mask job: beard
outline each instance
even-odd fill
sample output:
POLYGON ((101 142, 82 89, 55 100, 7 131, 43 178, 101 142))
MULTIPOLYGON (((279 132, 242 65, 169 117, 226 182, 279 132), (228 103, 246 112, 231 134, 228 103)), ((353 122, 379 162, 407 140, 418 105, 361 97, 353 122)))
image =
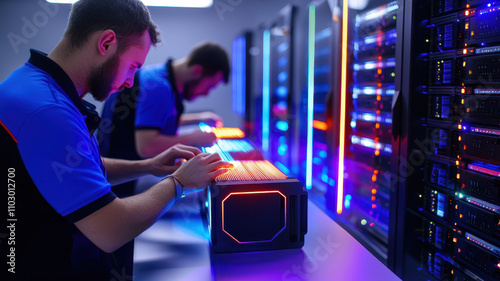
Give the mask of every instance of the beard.
POLYGON ((194 92, 194 90, 198 85, 201 80, 202 79, 196 79, 196 80, 188 82, 185 83, 182 95, 187 101, 191 101, 195 99, 198 95, 194 92))
POLYGON ((102 102, 107 99, 112 89, 112 85, 114 81, 116 74, 118 66, 119 58, 118 54, 115 53, 112 57, 107 60, 100 66, 93 68, 89 76, 89 90, 92 96, 97 100, 102 102))

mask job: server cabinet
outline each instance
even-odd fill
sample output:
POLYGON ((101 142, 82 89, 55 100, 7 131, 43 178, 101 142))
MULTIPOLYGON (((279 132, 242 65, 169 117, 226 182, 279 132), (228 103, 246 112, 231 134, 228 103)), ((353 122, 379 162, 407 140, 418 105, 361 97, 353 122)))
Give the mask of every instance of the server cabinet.
POLYGON ((500 86, 500 2, 465 0, 459 1, 433 0, 429 1, 408 1, 405 7, 408 11, 407 26, 410 37, 405 44, 405 50, 409 55, 405 65, 409 66, 408 77, 404 80, 402 105, 409 115, 401 135, 402 162, 406 169, 400 169, 399 189, 404 188, 407 193, 399 199, 406 204, 400 211, 405 224, 404 241, 400 241, 404 253, 401 257, 400 273, 404 280, 500 280, 500 214, 498 177, 500 169, 498 157, 500 124, 499 90, 500 86))
POLYGON ((321 205, 325 206, 327 197, 331 197, 332 190, 335 185, 333 162, 335 146, 334 132, 336 128, 333 123, 333 109, 331 105, 334 86, 334 77, 337 69, 336 64, 337 51, 333 44, 340 39, 338 31, 339 27, 338 10, 334 12, 336 5, 331 1, 321 0, 311 2, 308 7, 307 64, 303 75, 306 76, 307 86, 303 90, 299 111, 300 127, 300 147, 299 151, 300 177, 305 186, 321 205))
POLYGON ((341 85, 338 91, 334 93, 339 105, 337 109, 340 113, 337 132, 338 144, 338 152, 336 156, 336 170, 334 195, 327 205, 337 221, 353 236, 384 263, 390 266, 395 250, 389 238, 396 226, 391 218, 395 202, 392 197, 393 141, 393 119, 392 102, 397 89, 397 81, 400 77, 400 57, 397 59, 397 51, 401 46, 397 38, 402 35, 398 25, 402 22, 400 4, 396 1, 342 1, 342 42, 337 45, 341 53, 341 74, 336 77, 341 85))

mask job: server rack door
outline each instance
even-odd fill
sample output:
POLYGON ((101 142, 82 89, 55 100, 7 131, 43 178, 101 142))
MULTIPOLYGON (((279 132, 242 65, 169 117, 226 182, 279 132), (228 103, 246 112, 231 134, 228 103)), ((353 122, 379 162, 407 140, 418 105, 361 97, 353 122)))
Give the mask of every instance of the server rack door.
POLYGON ((286 174, 290 175, 291 159, 291 151, 293 132, 292 120, 293 112, 293 98, 292 83, 293 79, 292 75, 293 71, 293 17, 294 11, 293 6, 287 4, 279 13, 278 17, 271 22, 263 33, 263 80, 262 149, 264 154, 272 163, 286 174))
POLYGON ((337 158, 338 162, 336 180, 336 201, 328 207, 335 213, 338 222, 369 250, 383 262, 388 264, 389 248, 389 233, 393 231, 390 225, 391 185, 392 171, 391 163, 393 151, 392 122, 392 102, 396 89, 396 81, 401 73, 397 70, 400 62, 396 60, 397 40, 399 35, 397 30, 399 6, 398 1, 344 1, 342 16, 342 44, 337 44, 341 51, 342 56, 340 82, 340 92, 334 93, 340 101, 340 115, 338 135, 339 147, 337 158))
POLYGON ((500 146, 500 42, 500 3, 495 1, 457 0, 411 1, 406 8, 412 12, 406 24, 413 27, 411 40, 407 41, 409 76, 403 87, 406 108, 409 115, 407 126, 407 142, 403 144, 406 152, 403 156, 407 169, 400 169, 401 187, 406 189, 405 227, 403 265, 403 280, 500 280, 500 195, 499 190, 500 163, 498 155, 500 146))
MULTIPOLYGON (((336 147, 332 142, 333 123, 331 101, 335 51, 333 42, 338 42, 340 38, 335 37, 339 34, 334 23, 333 6, 327 1, 312 1, 308 7, 308 29, 307 52, 307 71, 303 73, 306 77, 307 85, 303 90, 300 107, 300 148, 299 152, 300 162, 300 177, 311 197, 325 209, 327 198, 331 198, 331 194, 335 185, 334 173, 332 167, 334 151, 336 147)), ((338 13, 336 21, 338 27, 338 13)))

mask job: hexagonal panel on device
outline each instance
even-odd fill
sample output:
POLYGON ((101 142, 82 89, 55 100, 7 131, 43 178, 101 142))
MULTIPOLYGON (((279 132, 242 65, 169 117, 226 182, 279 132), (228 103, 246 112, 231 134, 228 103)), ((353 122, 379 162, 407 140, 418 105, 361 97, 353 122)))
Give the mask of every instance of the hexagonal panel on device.
POLYGON ((273 240, 286 226, 286 198, 280 191, 252 191, 250 192, 238 192, 230 193, 222 202, 222 221, 223 231, 239 243, 247 243, 268 242, 273 240))

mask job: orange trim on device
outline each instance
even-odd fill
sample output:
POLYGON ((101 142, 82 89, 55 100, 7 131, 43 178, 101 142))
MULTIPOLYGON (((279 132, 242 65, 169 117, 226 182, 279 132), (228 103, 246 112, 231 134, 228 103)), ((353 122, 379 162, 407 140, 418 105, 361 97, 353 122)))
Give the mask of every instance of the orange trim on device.
POLYGON ((11 132, 1 120, 0 123, 2 126, 9 134, 15 142, 17 144, 18 142, 16 138, 15 138, 11 132))

